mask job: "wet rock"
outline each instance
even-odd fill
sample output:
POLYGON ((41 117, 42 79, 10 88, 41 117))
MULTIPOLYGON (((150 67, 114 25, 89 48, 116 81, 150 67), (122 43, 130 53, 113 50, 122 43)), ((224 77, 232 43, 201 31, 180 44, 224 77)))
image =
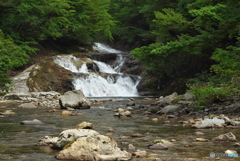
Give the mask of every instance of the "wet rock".
POLYGON ((136 133, 131 136, 133 137, 144 137, 144 135, 139 133, 136 133))
POLYGON ((96 135, 92 136, 88 136, 80 137, 67 148, 59 152, 59 153, 56 157, 57 159, 64 160, 77 160, 81 161, 92 160, 130 160, 131 158, 131 154, 125 151, 124 151, 117 147, 117 143, 111 138, 107 136, 101 135, 96 135))
POLYGON ((58 137, 46 136, 45 136, 41 138, 40 139, 36 145, 39 146, 52 146, 52 144, 56 143, 58 139, 58 137))
POLYGON ((33 120, 29 120, 21 121, 20 124, 25 125, 40 125, 44 123, 39 120, 35 119, 33 120))
POLYGON ((132 151, 136 150, 136 147, 131 144, 128 145, 128 150, 132 150, 132 151))
POLYGON ((152 120, 153 122, 157 122, 158 120, 158 118, 153 118, 152 120))
POLYGON ((161 99, 159 102, 160 103, 165 103, 169 104, 175 99, 179 96, 178 95, 175 91, 174 93, 161 99))
POLYGON ((72 114, 72 112, 70 111, 65 110, 63 111, 62 111, 61 115, 64 116, 71 116, 72 114))
POLYGON ((65 95, 60 96, 59 103, 62 109, 67 109, 65 108, 70 107, 76 109, 86 109, 90 108, 91 104, 90 100, 85 97, 83 93, 79 90, 75 90, 73 91, 69 91, 65 93, 63 94, 65 95))
POLYGON ((87 122, 83 122, 79 124, 74 128, 79 129, 94 129, 94 127, 92 123, 87 122))
POLYGON ((137 152, 133 152, 132 155, 137 158, 143 158, 147 156, 149 154, 145 151, 135 151, 137 152))
POLYGON ((236 137, 232 132, 228 132, 230 133, 223 134, 213 138, 212 141, 237 141, 236 137))
POLYGON ((131 111, 134 109, 131 107, 127 107, 126 110, 131 111))
POLYGON ((204 135, 204 133, 202 132, 196 132, 193 134, 198 135, 204 135))
POLYGON ((108 132, 114 132, 114 129, 112 128, 108 128, 108 132))
POLYGON ((233 150, 227 150, 223 153, 228 154, 238 154, 237 151, 233 150))
POLYGON ((235 143, 234 146, 236 147, 240 147, 240 143, 235 143))
POLYGON ((20 105, 17 107, 24 109, 36 109, 37 107, 37 106, 31 103, 25 103, 20 105))
POLYGON ((57 142, 53 144, 53 147, 59 149, 61 149, 66 145, 72 141, 82 137, 89 137, 97 135, 99 135, 99 133, 93 130, 89 129, 69 129, 64 131, 59 134, 57 142))
POLYGON ((123 111, 125 112, 120 112, 119 115, 122 116, 131 117, 131 115, 132 115, 130 111, 123 111))
POLYGON ((195 141, 198 142, 209 142, 209 139, 200 138, 196 138, 195 141))
POLYGON ((174 144, 166 140, 158 140, 153 142, 155 142, 155 144, 149 146, 150 149, 159 150, 167 150, 174 147, 174 144))
POLYGON ((157 113, 165 113, 163 114, 178 112, 181 108, 181 106, 179 105, 170 105, 166 106, 157 113))
POLYGON ((7 116, 15 115, 16 113, 11 110, 7 110, 5 111, 0 113, 0 115, 7 116))
POLYGON ((135 106, 135 102, 133 101, 129 101, 131 102, 128 102, 126 106, 135 106))

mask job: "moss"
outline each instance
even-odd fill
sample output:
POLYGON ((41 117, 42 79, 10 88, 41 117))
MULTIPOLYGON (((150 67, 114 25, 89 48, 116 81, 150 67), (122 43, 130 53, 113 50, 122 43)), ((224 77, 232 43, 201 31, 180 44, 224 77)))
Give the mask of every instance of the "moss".
POLYGON ((76 140, 77 139, 73 139, 73 140, 63 147, 63 149, 67 149, 67 148, 71 147, 71 146, 76 140))

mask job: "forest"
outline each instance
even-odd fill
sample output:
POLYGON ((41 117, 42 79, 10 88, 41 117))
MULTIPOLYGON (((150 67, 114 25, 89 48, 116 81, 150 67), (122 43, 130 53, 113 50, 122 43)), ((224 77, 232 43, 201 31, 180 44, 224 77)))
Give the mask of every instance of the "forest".
POLYGON ((50 41, 57 42, 62 40, 74 42, 80 46, 90 44, 97 41, 109 41, 127 46, 134 58, 140 60, 147 68, 147 72, 151 75, 153 79, 147 83, 148 88, 154 90, 157 94, 160 90, 166 93, 191 91, 196 97, 198 106, 206 105, 229 96, 234 96, 239 95, 240 71, 240 0, 172 0, 168 1, 160 0, 39 0, 0 0, 0 89, 8 91, 8 85, 11 81, 8 75, 9 70, 19 67, 29 63, 29 58, 35 55, 38 49, 36 46, 46 41, 50 41))

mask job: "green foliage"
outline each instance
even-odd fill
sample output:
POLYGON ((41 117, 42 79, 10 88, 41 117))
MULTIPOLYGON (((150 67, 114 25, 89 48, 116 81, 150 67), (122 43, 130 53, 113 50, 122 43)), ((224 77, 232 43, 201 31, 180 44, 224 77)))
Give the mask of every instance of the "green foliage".
MULTIPOLYGON (((154 28, 153 33, 156 37, 155 43, 135 49, 131 52, 135 57, 143 62, 148 68, 162 83, 169 84, 175 84, 179 78, 185 79, 185 84, 190 77, 192 82, 195 75, 203 72, 201 71, 213 72, 212 76, 207 75, 213 79, 205 79, 204 81, 211 81, 218 84, 218 87, 221 87, 221 83, 229 81, 234 77, 239 77, 239 48, 240 4, 237 0, 226 0, 218 1, 212 0, 208 1, 202 0, 181 0, 171 8, 164 8, 159 11, 155 11, 154 28)), ((209 90, 215 93, 222 93, 213 87, 214 89, 210 88, 209 90)), ((198 92, 204 94, 204 91, 198 92)), ((196 79, 193 81, 200 81, 196 79)))
POLYGON ((191 86, 189 92, 193 93, 195 97, 196 101, 195 103, 196 107, 205 106, 209 106, 213 104, 211 103, 216 103, 225 99, 225 98, 239 94, 239 84, 225 84, 221 86, 217 86, 213 84, 209 83, 199 83, 191 86))
MULTIPOLYGON (((2 24, 1 28, 4 32, 9 33, 12 37, 23 38, 23 40, 36 40, 34 41, 44 40, 50 37, 55 38, 64 37, 68 37, 76 39, 81 42, 88 43, 92 41, 97 34, 102 33, 108 37, 108 38, 112 38, 111 33, 111 28, 114 24, 114 23, 111 17, 108 13, 108 4, 111 2, 108 0, 94 0, 96 1, 88 0, 47 0, 41 1, 25 0, 21 0, 13 4, 9 3, 6 7, 3 8, 3 16, 0 16, 2 24)), ((0 2, 0 6, 6 4, 0 2)))
POLYGON ((111 30, 115 23, 112 18, 112 17, 108 12, 110 0, 39 0, 41 1, 33 0, 23 0, 19 1, 13 0, 1 0, 0 3, 0 53, 0 88, 4 88, 6 84, 11 81, 7 77, 7 71, 15 67, 18 67, 25 64, 28 60, 28 56, 36 51, 32 46, 44 40, 69 39, 76 40, 76 42, 84 44, 94 42, 99 35, 103 35, 112 40, 111 30), (2 36, 4 32, 5 36, 2 36))
POLYGON ((26 64, 28 56, 24 47, 16 45, 11 39, 6 39, 2 31, 0 29, 0 89, 4 90, 8 90, 8 86, 6 86, 6 84, 11 82, 12 81, 8 78, 7 77, 7 71, 10 69, 26 64))

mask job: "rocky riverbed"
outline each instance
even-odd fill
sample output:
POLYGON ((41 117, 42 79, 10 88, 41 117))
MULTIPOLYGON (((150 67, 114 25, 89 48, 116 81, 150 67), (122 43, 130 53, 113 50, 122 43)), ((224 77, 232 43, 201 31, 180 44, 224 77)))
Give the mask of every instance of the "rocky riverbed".
MULTIPOLYGON (((142 98, 91 100, 92 105, 90 109, 73 109, 75 108, 60 109, 58 102, 59 95, 57 93, 53 94, 45 93, 40 94, 32 93, 31 96, 19 96, 18 101, 11 99, 14 96, 8 96, 8 100, 1 101, 0 106, 0 114, 1 118, 0 129, 0 158, 3 160, 17 160, 21 161, 32 160, 57 160, 55 156, 63 156, 61 150, 53 148, 49 145, 45 146, 39 146, 39 140, 46 136, 59 137, 59 134, 66 130, 79 128, 79 124, 83 122, 89 122, 97 133, 110 137, 117 143, 117 147, 131 155, 132 156, 126 160, 209 160, 213 159, 218 160, 239 160, 239 157, 222 157, 216 155, 227 153, 240 154, 239 147, 240 145, 238 140, 240 136, 239 125, 239 108, 237 100, 220 105, 214 105, 214 107, 205 108, 200 111, 194 111, 190 105, 192 102, 186 95, 184 100, 172 101, 178 97, 176 93, 172 95, 162 98, 142 98), (216 153, 214 158, 209 157, 211 152, 216 153), (197 127, 197 125, 208 125, 203 127, 197 127), (230 112, 226 112, 228 108, 230 112)), ((57 159, 65 159, 61 157, 57 159)))

